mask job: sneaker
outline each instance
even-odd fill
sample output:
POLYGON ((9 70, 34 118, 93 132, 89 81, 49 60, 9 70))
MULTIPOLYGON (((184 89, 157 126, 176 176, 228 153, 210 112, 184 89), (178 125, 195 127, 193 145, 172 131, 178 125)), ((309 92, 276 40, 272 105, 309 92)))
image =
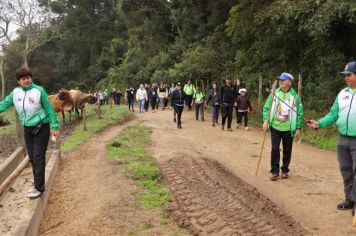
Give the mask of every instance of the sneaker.
POLYGON ((233 130, 231 128, 227 128, 227 132, 228 131, 232 132, 233 130))
POLYGON ((33 190, 33 191, 27 194, 27 196, 29 199, 33 199, 37 198, 41 196, 42 192, 40 192, 36 189, 33 190))
POLYGON ((279 178, 279 174, 277 173, 271 173, 270 178, 271 181, 275 181, 279 178))
POLYGON ((213 123, 212 126, 215 127, 215 123, 213 123))
POLYGON ((245 129, 247 131, 250 129, 246 126, 245 129))
POLYGON ((241 124, 237 124, 236 127, 236 129, 238 129, 240 125, 241 124))
POLYGON ((178 129, 182 129, 182 126, 180 125, 177 126, 178 129))
POLYGON ((284 179, 285 179, 289 177, 288 173, 283 173, 282 171, 281 178, 284 179))
POLYGON ((205 119, 203 118, 200 120, 205 121, 205 119))
POLYGON ((34 188, 30 189, 27 193, 28 194, 32 193, 34 191, 38 191, 34 188))
POLYGON ((345 210, 354 209, 354 202, 348 199, 346 199, 346 200, 338 204, 337 207, 338 210, 345 210))

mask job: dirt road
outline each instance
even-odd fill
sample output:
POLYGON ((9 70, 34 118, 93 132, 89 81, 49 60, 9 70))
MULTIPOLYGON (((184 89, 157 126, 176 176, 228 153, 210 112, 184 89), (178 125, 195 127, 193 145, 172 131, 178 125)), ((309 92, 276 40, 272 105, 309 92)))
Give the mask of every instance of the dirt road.
POLYGON ((172 199, 170 212, 181 220, 180 224, 190 227, 195 232, 205 235, 233 235, 237 234, 250 235, 286 235, 283 231, 291 235, 304 235, 310 233, 314 235, 356 235, 356 229, 352 227, 351 211, 336 211, 336 204, 343 200, 342 180, 339 171, 335 153, 321 150, 304 144, 294 144, 290 178, 271 182, 269 178, 270 144, 269 139, 265 146, 259 176, 255 177, 255 170, 263 134, 262 130, 252 127, 250 131, 238 130, 231 132, 223 131, 218 127, 212 127, 209 118, 204 122, 196 121, 192 112, 183 112, 183 130, 178 130, 173 122, 172 110, 153 113, 149 112, 140 116, 144 123, 153 128, 153 144, 149 149, 152 155, 157 158, 165 174, 168 185, 171 191, 172 199))

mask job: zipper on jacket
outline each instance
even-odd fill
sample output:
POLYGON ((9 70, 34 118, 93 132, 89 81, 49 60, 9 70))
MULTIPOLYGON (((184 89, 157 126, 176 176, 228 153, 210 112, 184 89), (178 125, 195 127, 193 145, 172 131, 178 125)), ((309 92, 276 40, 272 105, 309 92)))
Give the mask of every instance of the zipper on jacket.
POLYGON ((27 91, 25 91, 25 94, 23 100, 23 111, 25 116, 24 119, 24 127, 26 122, 26 117, 25 104, 25 100, 27 91))
POLYGON ((349 116, 352 106, 353 99, 355 94, 353 94, 351 100, 349 109, 346 122, 346 137, 348 134, 348 130, 349 116))

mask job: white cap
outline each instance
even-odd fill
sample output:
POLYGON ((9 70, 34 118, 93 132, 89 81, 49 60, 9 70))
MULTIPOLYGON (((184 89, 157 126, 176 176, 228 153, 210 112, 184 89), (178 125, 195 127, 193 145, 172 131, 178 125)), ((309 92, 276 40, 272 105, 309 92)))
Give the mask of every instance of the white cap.
POLYGON ((245 92, 246 93, 247 92, 245 88, 243 88, 239 90, 239 93, 245 92))

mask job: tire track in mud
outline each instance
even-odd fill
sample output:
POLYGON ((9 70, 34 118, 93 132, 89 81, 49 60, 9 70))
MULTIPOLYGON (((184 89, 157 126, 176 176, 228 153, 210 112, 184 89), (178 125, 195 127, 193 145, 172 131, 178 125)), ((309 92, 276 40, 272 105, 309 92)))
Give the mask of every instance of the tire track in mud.
POLYGON ((308 235, 311 234, 297 222, 267 198, 260 194, 257 190, 234 175, 227 169, 217 162, 212 160, 203 158, 199 159, 195 159, 186 156, 173 159, 161 164, 165 180, 170 190, 170 200, 167 209, 168 215, 176 218, 180 226, 190 229, 194 235, 291 235, 308 235))

